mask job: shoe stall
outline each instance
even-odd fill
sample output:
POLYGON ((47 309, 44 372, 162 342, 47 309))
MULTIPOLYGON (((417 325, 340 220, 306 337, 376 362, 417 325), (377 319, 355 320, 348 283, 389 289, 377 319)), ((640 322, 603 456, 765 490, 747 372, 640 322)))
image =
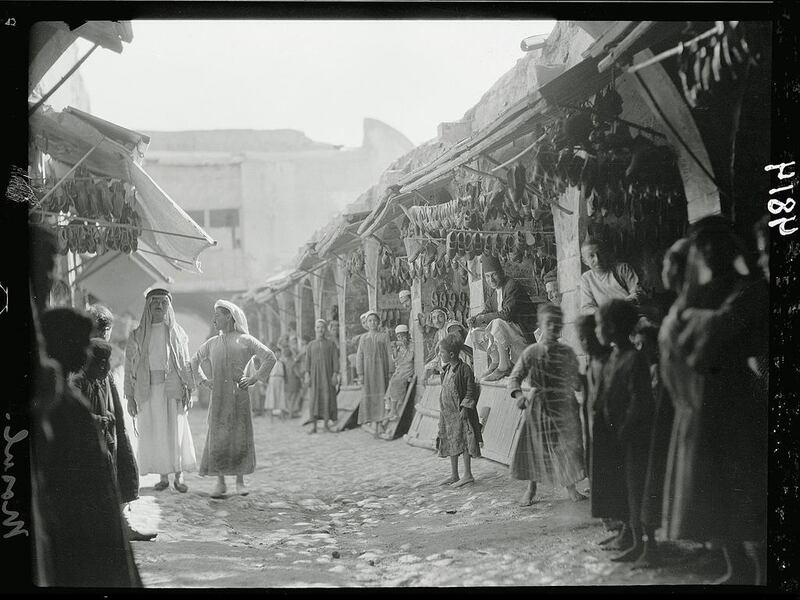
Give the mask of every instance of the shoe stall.
POLYGON ((149 286, 170 281, 169 271, 176 269, 200 273, 199 254, 216 243, 140 167, 149 142, 148 137, 71 107, 58 112, 43 104, 30 115, 31 186, 32 194, 28 221, 51 227, 56 231, 61 261, 61 289, 66 288, 57 302, 82 306, 91 299, 106 303, 116 314, 135 313, 143 308, 142 292, 149 286))
MULTIPOLYGON (((406 440, 414 445, 433 448, 438 410, 439 379, 426 373, 443 326, 440 315, 464 325, 484 308, 489 288, 483 283, 481 255, 497 257, 507 275, 521 283, 534 303, 558 302, 564 313, 563 340, 582 356, 573 325, 580 309, 581 241, 588 235, 606 240, 617 260, 633 265, 648 298, 647 310, 657 319, 664 296, 660 278, 663 251, 685 232, 687 225, 709 214, 728 214, 743 227, 750 226, 746 196, 768 188, 742 163, 749 158, 766 165, 755 131, 739 126, 741 113, 748 114, 747 123, 759 121, 751 113, 768 100, 750 92, 758 89, 770 32, 755 24, 736 22, 575 22, 587 35, 577 56, 561 42, 546 44, 540 60, 549 73, 478 130, 435 146, 419 147, 413 157, 367 192, 371 209, 314 237, 315 260, 335 260, 334 276, 340 319, 341 370, 352 380, 348 356, 354 355, 361 330, 358 316, 369 307, 379 311, 384 328, 408 322, 414 346, 416 385, 409 404, 416 407, 406 440), (405 288, 411 292, 411 309, 406 313, 396 294, 405 288)), ((506 394, 506 380, 482 382, 478 408, 484 428, 484 456, 506 464, 520 423, 520 412, 506 394)), ((474 370, 479 380, 489 364, 479 336, 472 335, 474 370)), ((295 320, 300 324, 305 296, 313 292, 300 290, 293 297, 295 320)))

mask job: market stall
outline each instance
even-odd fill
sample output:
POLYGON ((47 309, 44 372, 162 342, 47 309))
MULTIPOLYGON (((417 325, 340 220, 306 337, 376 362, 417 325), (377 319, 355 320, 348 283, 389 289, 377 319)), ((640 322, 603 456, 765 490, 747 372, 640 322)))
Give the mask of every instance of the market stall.
MULTIPOLYGON (((129 255, 136 253, 162 261, 176 269, 200 272, 199 253, 216 243, 150 178, 140 165, 150 138, 70 107, 60 113, 44 106, 30 116, 31 186, 35 196, 29 211, 29 220, 56 229, 60 253, 68 258, 63 270, 73 290, 77 281, 83 281, 87 291, 102 300, 105 295, 92 283, 96 278, 85 277, 78 279, 84 269, 90 267, 93 274, 107 265, 121 264, 111 260, 91 260, 107 253, 129 255)), ((146 261, 136 260, 124 264, 147 265, 146 261)), ((156 279, 168 281, 170 276, 159 273, 156 279)), ((142 289, 128 292, 138 294, 142 289)), ((154 270, 145 266, 147 272, 154 270)))

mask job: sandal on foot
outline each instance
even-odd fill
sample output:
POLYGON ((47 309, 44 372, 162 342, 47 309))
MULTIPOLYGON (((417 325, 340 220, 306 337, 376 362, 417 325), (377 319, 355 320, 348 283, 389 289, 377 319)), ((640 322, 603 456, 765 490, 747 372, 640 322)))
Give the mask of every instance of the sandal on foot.
POLYGON ((162 491, 169 487, 169 482, 167 481, 160 480, 159 482, 154 485, 154 490, 158 491, 162 491))
POLYGON ((451 484, 451 487, 457 488, 469 484, 474 483, 474 478, 463 479, 463 478, 451 484))

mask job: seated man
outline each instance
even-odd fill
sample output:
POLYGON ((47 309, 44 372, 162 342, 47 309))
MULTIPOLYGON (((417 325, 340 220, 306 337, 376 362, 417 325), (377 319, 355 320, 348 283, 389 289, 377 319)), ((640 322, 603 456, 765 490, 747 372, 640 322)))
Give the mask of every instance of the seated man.
POLYGON ((580 283, 581 291, 580 314, 593 314, 600 305, 612 299, 622 299, 638 305, 642 298, 643 291, 639 284, 638 276, 629 264, 621 262, 613 262, 610 257, 610 253, 600 240, 587 236, 581 244, 581 253, 582 261, 590 270, 582 274, 580 283))
POLYGON ((485 311, 469 319, 470 327, 485 327, 484 337, 486 341, 486 347, 491 359, 490 367, 482 379, 488 381, 496 381, 508 375, 517 359, 528 345, 535 342, 533 333, 536 327, 536 308, 525 290, 513 279, 506 276, 497 257, 483 254, 482 259, 483 273, 486 283, 496 292, 487 299, 485 311))

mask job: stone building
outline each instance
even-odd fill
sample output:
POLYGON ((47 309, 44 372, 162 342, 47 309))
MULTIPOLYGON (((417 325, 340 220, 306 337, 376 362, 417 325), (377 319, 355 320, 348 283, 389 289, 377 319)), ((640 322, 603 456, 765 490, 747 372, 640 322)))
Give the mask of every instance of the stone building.
POLYGON ((146 168, 172 198, 219 243, 202 255, 202 275, 174 272, 172 288, 190 338, 200 344, 208 332, 209 315, 213 301, 253 287, 293 258, 312 230, 320 228, 373 183, 392 161, 412 148, 413 144, 401 133, 376 119, 365 119, 362 145, 354 149, 313 141, 301 132, 292 130, 255 131, 239 130, 148 132, 151 140, 146 159, 146 168))

